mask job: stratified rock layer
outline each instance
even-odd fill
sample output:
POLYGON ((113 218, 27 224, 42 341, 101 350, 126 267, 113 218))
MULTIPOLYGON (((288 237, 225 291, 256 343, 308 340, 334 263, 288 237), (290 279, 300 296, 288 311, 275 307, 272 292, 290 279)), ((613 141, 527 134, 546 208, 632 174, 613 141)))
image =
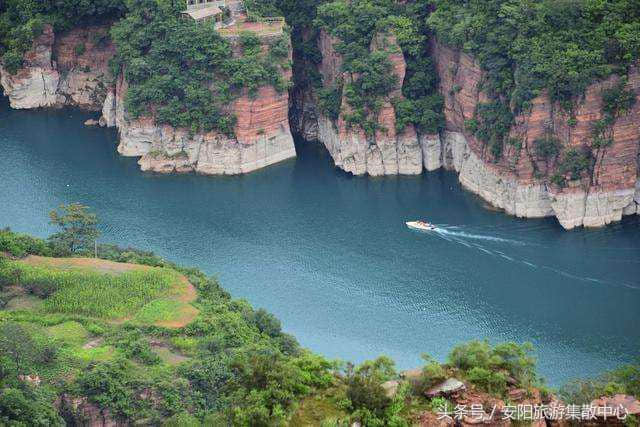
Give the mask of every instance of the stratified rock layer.
POLYGON ((56 37, 51 26, 45 24, 42 34, 33 42, 33 49, 25 54, 23 67, 14 76, 0 66, 0 80, 12 108, 23 109, 50 107, 77 106, 87 110, 98 111, 102 105, 107 92, 106 87, 112 79, 108 69, 108 62, 115 52, 113 46, 108 40, 108 28, 101 26, 74 29, 59 37, 56 37))
MULTIPOLYGON (((372 176, 404 174, 410 175, 421 174, 423 167, 422 149, 415 131, 412 125, 407 126, 400 132, 396 130, 395 110, 392 104, 393 99, 402 97, 400 89, 405 76, 406 66, 403 56, 394 36, 390 34, 378 34, 373 39, 370 47, 372 51, 383 50, 388 52, 398 84, 383 102, 382 107, 377 116, 376 120, 381 129, 368 136, 360 127, 348 125, 344 118, 345 113, 348 113, 348 104, 343 94, 341 114, 335 123, 322 114, 317 113, 317 131, 304 127, 309 125, 302 122, 303 134, 317 134, 317 139, 323 143, 331 155, 337 167, 356 175, 368 174, 372 176)), ((323 31, 318 39, 323 58, 320 68, 324 84, 328 86, 335 86, 338 79, 343 79, 346 83, 355 77, 341 71, 342 58, 334 49, 335 40, 323 31)), ((301 117, 309 117, 308 113, 301 117)))
MULTIPOLYGON (((573 111, 574 123, 570 126, 570 115, 544 93, 531 101, 531 109, 517 116, 509 136, 521 141, 521 147, 506 144, 501 159, 494 159, 486 145, 465 129, 465 121, 473 119, 478 104, 490 101, 481 89, 485 74, 478 63, 472 56, 433 42, 431 49, 439 80, 439 89, 445 100, 446 130, 440 135, 418 135, 412 127, 400 133, 395 131, 395 113, 390 102, 385 103, 376 121, 387 130, 368 137, 361 129, 347 126, 343 118, 349 107, 343 96, 340 117, 334 122, 311 106, 314 96, 312 90, 297 95, 293 105, 304 109, 298 114, 293 115, 300 133, 305 137, 316 138, 326 146, 337 167, 357 175, 419 174, 422 170, 433 171, 443 166, 456 171, 463 186, 509 214, 524 217, 556 216, 561 225, 568 229, 578 226, 596 227, 620 220, 622 216, 640 213, 640 180, 638 173, 640 138, 640 101, 630 111, 617 118, 610 131, 613 142, 610 146, 593 150, 594 162, 592 174, 584 174, 581 180, 573 180, 566 174, 567 186, 559 187, 551 183, 550 177, 558 172, 558 157, 551 159, 538 158, 534 141, 550 132, 561 142, 561 151, 571 148, 591 149, 593 125, 602 118, 602 91, 617 84, 620 77, 614 76, 589 86, 573 111)), ((320 33, 319 46, 323 59, 319 67, 325 87, 335 87, 338 79, 348 82, 351 76, 341 72, 342 58, 333 47, 336 41, 325 33, 320 33)), ((393 37, 388 35, 377 35, 371 45, 371 50, 387 50, 398 81, 403 82, 406 66, 393 37)), ((632 66, 627 77, 626 89, 640 95, 640 73, 632 66)), ((398 87, 388 98, 401 96, 398 87)))
POLYGON ((74 106, 87 110, 101 112, 99 125, 118 128, 120 136, 118 152, 126 156, 141 156, 139 164, 143 170, 165 173, 178 172, 195 172, 203 174, 238 174, 250 172, 296 156, 288 120, 288 92, 279 93, 271 86, 260 87, 256 97, 242 96, 228 106, 228 112, 238 117, 233 137, 214 132, 192 134, 188 129, 177 129, 167 125, 156 124, 152 117, 132 118, 126 113, 124 101, 127 85, 121 75, 113 85, 114 78, 109 73, 108 61, 116 52, 108 37, 108 28, 100 26, 74 29, 57 37, 50 26, 45 26, 42 34, 34 41, 33 49, 25 55, 24 67, 14 75, 0 67, 0 81, 13 108, 29 109, 29 108, 74 106))
MULTIPOLYGON (((582 180, 571 181, 563 188, 550 184, 549 177, 557 171, 557 159, 545 160, 537 157, 534 141, 552 129, 553 133, 561 142, 562 147, 588 147, 591 143, 593 126, 602 116, 602 91, 615 85, 620 79, 616 76, 589 86, 574 110, 575 126, 568 126, 570 116, 544 94, 532 100, 532 109, 516 117, 510 136, 517 138, 523 147, 506 146, 503 156, 497 161, 488 153, 487 147, 464 129, 465 120, 472 120, 477 104, 488 100, 480 89, 484 74, 477 62, 470 56, 453 49, 433 43, 433 55, 440 80, 440 90, 445 98, 445 111, 447 129, 445 146, 460 159, 451 166, 459 172, 462 185, 509 213, 524 217, 556 216, 562 226, 569 229, 581 225, 592 227, 604 225, 621 219, 622 214, 632 214, 638 211, 634 198, 637 194, 638 167, 637 163, 640 137, 640 103, 616 120, 611 131, 613 142, 610 146, 594 150, 595 163, 592 176, 584 176, 582 180)), ((640 94, 640 75, 633 67, 629 73, 626 88, 640 94)))
POLYGON ((238 119, 234 137, 214 132, 192 134, 188 129, 177 129, 167 125, 158 125, 149 117, 133 119, 128 116, 124 108, 124 95, 126 91, 126 82, 121 78, 117 85, 114 93, 106 98, 108 102, 103 110, 103 121, 109 125, 112 116, 120 134, 119 154, 126 156, 141 156, 139 163, 142 170, 162 173, 183 172, 196 172, 202 174, 230 175, 246 173, 297 156, 287 120, 288 96, 286 92, 278 93, 271 87, 261 87, 256 98, 242 96, 233 102, 231 109, 238 119))

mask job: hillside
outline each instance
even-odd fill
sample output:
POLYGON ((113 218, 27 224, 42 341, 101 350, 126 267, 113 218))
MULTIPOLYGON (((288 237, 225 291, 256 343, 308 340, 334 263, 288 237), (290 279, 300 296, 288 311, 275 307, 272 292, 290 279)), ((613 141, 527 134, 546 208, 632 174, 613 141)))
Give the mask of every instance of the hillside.
MULTIPOLYGON (((594 401, 594 407, 620 403, 631 414, 638 414, 640 403, 631 396, 640 394, 637 365, 622 367, 594 380, 580 380, 561 388, 560 395, 546 387, 536 372, 532 346, 509 343, 492 346, 479 340, 455 347, 444 365, 426 356, 424 368, 397 373, 392 360, 384 356, 359 366, 325 359, 299 347, 294 338, 282 332, 279 321, 265 311, 252 309, 247 302, 233 299, 215 281, 196 270, 178 267, 146 252, 103 245, 97 248, 103 259, 54 257, 56 248, 48 242, 4 230, 0 234, 0 302, 0 347, 5 357, 0 358, 0 420, 35 425, 207 425, 347 425, 356 421, 364 425, 452 425, 453 420, 439 420, 439 413, 446 411, 452 419, 454 405, 483 405, 486 412, 463 413, 462 425, 476 424, 480 416, 487 425, 511 425, 504 417, 516 405, 537 405, 555 409, 566 406, 559 396, 574 404, 588 403, 603 395, 615 395, 611 400, 594 401)), ((544 425, 544 419, 531 420, 522 415, 520 425, 544 425)), ((548 418, 563 417, 548 411, 548 418)))

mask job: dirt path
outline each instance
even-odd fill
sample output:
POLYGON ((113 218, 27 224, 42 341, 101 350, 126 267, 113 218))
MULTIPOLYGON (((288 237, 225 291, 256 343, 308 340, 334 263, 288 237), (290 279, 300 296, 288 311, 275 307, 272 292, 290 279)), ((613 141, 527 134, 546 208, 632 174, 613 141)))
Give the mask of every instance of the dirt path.
POLYGON ((89 269, 95 271, 112 274, 117 274, 129 271, 138 270, 146 270, 152 268, 144 265, 117 262, 96 258, 55 258, 30 255, 21 261, 29 265, 44 267, 51 267, 61 269, 72 269, 76 268, 83 269, 89 269))

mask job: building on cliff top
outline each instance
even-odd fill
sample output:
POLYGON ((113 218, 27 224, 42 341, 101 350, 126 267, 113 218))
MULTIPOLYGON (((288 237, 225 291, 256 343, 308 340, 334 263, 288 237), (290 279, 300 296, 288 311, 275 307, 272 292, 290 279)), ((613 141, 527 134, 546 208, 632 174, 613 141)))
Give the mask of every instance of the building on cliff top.
POLYGON ((198 23, 209 22, 214 22, 216 28, 221 28, 225 26, 233 24, 233 21, 231 11, 226 7, 225 0, 187 0, 187 9, 181 13, 185 16, 190 18, 198 23))
POLYGON ((223 37, 231 38, 238 37, 240 32, 247 31, 252 32, 260 36, 276 36, 282 34, 285 23, 284 18, 280 17, 256 17, 247 10, 242 0, 186 0, 186 10, 182 11, 183 16, 193 20, 198 23, 211 22, 215 22, 215 27, 223 37))

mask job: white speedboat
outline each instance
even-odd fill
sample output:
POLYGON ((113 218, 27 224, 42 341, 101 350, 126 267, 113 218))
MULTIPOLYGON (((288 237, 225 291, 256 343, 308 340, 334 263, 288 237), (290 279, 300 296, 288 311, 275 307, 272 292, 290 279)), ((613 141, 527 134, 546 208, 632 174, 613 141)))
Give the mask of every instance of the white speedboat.
POLYGON ((410 222, 406 222, 407 227, 411 229, 422 231, 433 231, 437 229, 435 225, 428 222, 420 221, 408 221, 410 222))

